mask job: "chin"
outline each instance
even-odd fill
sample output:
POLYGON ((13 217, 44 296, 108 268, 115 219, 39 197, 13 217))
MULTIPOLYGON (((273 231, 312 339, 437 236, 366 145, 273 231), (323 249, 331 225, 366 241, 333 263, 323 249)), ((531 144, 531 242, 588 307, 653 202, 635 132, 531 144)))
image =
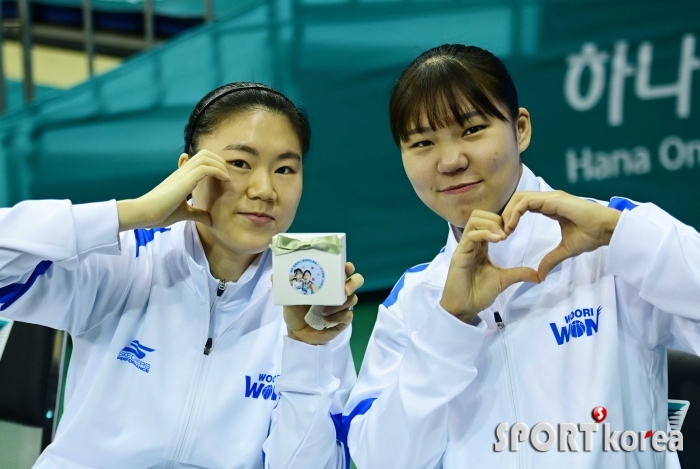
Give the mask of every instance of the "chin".
POLYGON ((445 210, 441 212, 434 210, 436 214, 440 216, 443 220, 447 221, 451 225, 460 228, 464 228, 468 222, 471 211, 471 209, 468 214, 453 209, 451 210, 445 210))
POLYGON ((228 248, 233 251, 245 254, 257 254, 267 249, 271 241, 271 238, 260 239, 260 237, 245 236, 243 237, 236 237, 232 239, 227 239, 225 243, 228 248))
POLYGON ((453 221, 447 220, 450 225, 460 229, 464 229, 466 227, 467 221, 468 220, 455 220, 453 221))
POLYGON ((236 224, 235 226, 228 226, 226 230, 217 229, 215 234, 216 240, 230 250, 241 253, 248 254, 256 254, 262 252, 267 249, 271 241, 272 236, 277 232, 274 230, 261 230, 261 232, 254 232, 236 224))

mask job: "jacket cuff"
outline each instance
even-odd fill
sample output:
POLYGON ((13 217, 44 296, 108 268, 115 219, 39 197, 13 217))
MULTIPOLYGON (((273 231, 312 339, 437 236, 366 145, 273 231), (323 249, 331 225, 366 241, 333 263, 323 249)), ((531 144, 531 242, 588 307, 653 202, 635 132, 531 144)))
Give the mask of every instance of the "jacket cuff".
POLYGON ((430 314, 421 328, 412 334, 412 341, 419 347, 429 351, 433 354, 452 361, 462 362, 478 355, 487 334, 487 325, 483 320, 476 325, 466 324, 442 308, 439 302, 430 314))
POLYGON ((77 249, 78 255, 82 256, 94 251, 98 251, 105 254, 113 254, 118 255, 120 251, 119 244, 119 224, 116 200, 106 202, 72 205, 71 207, 73 220, 76 233, 77 249))
POLYGON ((332 371, 332 351, 330 345, 310 345, 285 336, 283 342, 283 350, 280 380, 287 386, 292 385, 324 387, 335 380, 332 371))
POLYGON ((639 290, 641 290, 645 275, 651 271, 658 250, 667 234, 667 230, 653 223, 639 214, 638 209, 633 211, 624 211, 621 216, 614 231, 609 246, 606 264, 606 271, 622 279, 639 290))

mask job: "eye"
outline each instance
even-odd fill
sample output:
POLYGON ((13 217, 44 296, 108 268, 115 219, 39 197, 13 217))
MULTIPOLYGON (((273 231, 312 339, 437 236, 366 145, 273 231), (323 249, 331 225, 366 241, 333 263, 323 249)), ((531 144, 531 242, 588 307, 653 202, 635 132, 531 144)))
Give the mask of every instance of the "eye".
POLYGON ((280 174, 293 174, 297 172, 292 168, 288 166, 283 166, 285 167, 278 168, 275 172, 275 173, 280 174))
POLYGON ((419 141, 411 145, 410 148, 424 148, 430 146, 434 145, 432 144, 434 143, 429 140, 422 140, 424 141, 419 141))
POLYGON ((465 130, 463 135, 470 135, 480 131, 481 130, 483 130, 485 126, 481 125, 476 125, 478 126, 473 126, 468 128, 465 130))
POLYGON ((246 161, 242 160, 233 160, 228 163, 235 167, 245 169, 250 167, 246 161))

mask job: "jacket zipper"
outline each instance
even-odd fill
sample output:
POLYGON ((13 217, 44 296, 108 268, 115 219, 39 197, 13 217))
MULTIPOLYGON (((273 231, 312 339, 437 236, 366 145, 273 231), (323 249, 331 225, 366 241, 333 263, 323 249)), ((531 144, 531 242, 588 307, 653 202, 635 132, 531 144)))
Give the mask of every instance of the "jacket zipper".
POLYGON ((260 300, 264 300, 266 296, 265 294, 260 294, 255 300, 250 302, 246 307, 240 316, 233 321, 218 337, 220 339, 228 332, 245 313, 246 311, 250 310, 253 306, 257 306, 257 304, 260 300))
MULTIPOLYGON (((515 397, 515 393, 513 387, 513 382, 512 369, 505 337, 505 328, 506 326, 501 317, 500 313, 497 310, 494 314, 494 318, 497 325, 502 342, 505 357, 507 372, 508 385, 510 393, 511 403, 514 420, 513 424, 519 421, 517 411, 515 397)), ((518 467, 522 467, 520 452, 517 456, 518 460, 518 467)))
MULTIPOLYGON (((199 395, 201 380, 204 368, 206 357, 210 355, 213 345, 212 331, 208 331, 209 336, 206 341, 203 351, 203 355, 200 359, 199 369, 195 383, 195 392, 192 400, 190 404, 183 434, 177 449, 175 453, 175 457, 173 463, 179 460, 186 440, 194 411, 199 395)), ((218 286, 215 299, 210 309, 210 317, 209 324, 211 324, 211 318, 215 312, 216 307, 226 287, 226 280, 220 280, 218 286)))
MULTIPOLYGON (((215 299, 210 310, 210 324, 217 305, 226 287, 226 280, 219 280, 218 286, 215 299)), ((209 337, 205 343, 204 352, 203 350, 204 355, 209 355, 213 347, 213 331, 209 331, 209 337)))

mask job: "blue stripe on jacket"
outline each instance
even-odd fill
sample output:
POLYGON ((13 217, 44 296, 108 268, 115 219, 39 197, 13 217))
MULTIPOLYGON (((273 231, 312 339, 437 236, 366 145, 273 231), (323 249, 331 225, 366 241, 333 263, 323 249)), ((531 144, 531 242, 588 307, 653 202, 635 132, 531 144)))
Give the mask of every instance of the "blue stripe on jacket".
POLYGON ((346 469, 350 469, 350 463, 351 459, 347 442, 347 433, 344 427, 343 423, 343 419, 342 412, 338 414, 329 414, 332 420, 335 427, 336 435, 336 439, 343 445, 345 458, 345 465, 346 469))
POLYGON ((399 292, 403 289, 406 274, 411 273, 419 272, 425 270, 429 265, 429 263, 425 263, 413 267, 407 270, 402 276, 392 290, 390 294, 382 304, 384 306, 388 308, 392 305, 397 302, 399 292))
POLYGON ((334 423, 336 423, 335 417, 342 417, 342 430, 345 437, 344 443, 346 450, 346 459, 349 469, 350 457, 349 448, 347 442, 351 424, 354 418, 359 415, 363 415, 370 409, 376 398, 368 398, 359 402, 347 416, 337 415, 339 416, 334 416, 334 423))
MULTIPOLYGON (((345 463, 346 469, 350 469, 350 462, 351 460, 349 450, 347 444, 347 434, 343 426, 343 418, 342 414, 329 414, 333 422, 335 428, 336 434, 336 440, 342 444, 344 449, 345 459, 345 463)), ((263 467, 265 466, 266 454, 263 449, 262 453, 262 457, 263 467)))
POLYGON ((25 284, 17 283, 0 288, 0 311, 4 311, 25 294, 33 285, 36 281, 38 277, 46 273, 46 272, 52 264, 52 261, 42 261, 37 265, 28 279, 25 284))
POLYGON ((134 230, 136 241, 136 257, 139 258, 139 249, 141 246, 145 246, 149 243, 154 240, 155 233, 159 232, 163 232, 170 231, 170 228, 165 228, 143 229, 139 228, 134 230))
POLYGON ((631 210, 637 207, 638 205, 628 199, 620 197, 612 197, 608 203, 608 207, 621 211, 627 210, 631 210))

